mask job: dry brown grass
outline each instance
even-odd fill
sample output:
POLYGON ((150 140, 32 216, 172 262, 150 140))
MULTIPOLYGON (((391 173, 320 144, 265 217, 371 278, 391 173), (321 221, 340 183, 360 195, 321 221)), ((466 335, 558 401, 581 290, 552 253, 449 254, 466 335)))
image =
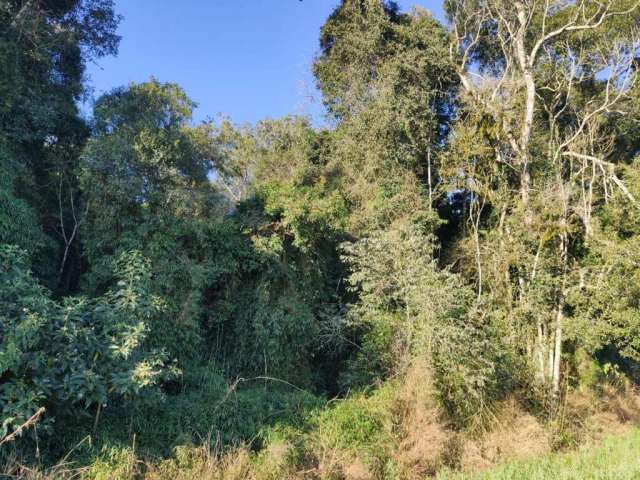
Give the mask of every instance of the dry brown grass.
MULTIPOLYGON (((428 370, 418 365, 410 368, 390 405, 393 410, 385 427, 393 432, 393 444, 388 447, 398 477, 405 480, 423 479, 436 474, 444 467, 455 468, 466 471, 484 469, 506 461, 523 460, 541 456, 552 451, 559 420, 550 423, 527 412, 515 398, 503 402, 496 411, 493 423, 486 431, 463 434, 451 429, 433 400, 431 379, 428 370)), ((567 397, 562 414, 562 427, 582 442, 597 442, 607 435, 624 433, 640 421, 640 396, 635 389, 627 386, 603 389, 598 393, 572 390, 567 397)), ((260 474, 248 466, 250 461, 236 458, 233 463, 217 463, 215 468, 233 472, 220 476, 202 476, 202 478, 223 480, 241 478, 260 480, 265 478, 371 480, 385 478, 384 473, 375 470, 357 454, 342 451, 327 445, 319 452, 313 452, 314 462, 305 468, 287 468, 288 445, 276 445, 268 448, 262 455, 269 460, 260 465, 270 465, 260 474), (264 477, 264 471, 279 472, 279 476, 264 477)), ((179 480, 188 477, 173 476, 179 480)))
POLYGON ((430 372, 418 363, 409 369, 403 383, 397 402, 398 406, 397 419, 399 441, 397 447, 396 460, 400 471, 404 478, 411 479, 423 478, 428 475, 433 475, 444 465, 450 466, 457 461, 455 444, 458 440, 457 435, 443 422, 441 413, 434 403, 430 372))
POLYGON ((539 419, 524 410, 514 398, 506 401, 498 408, 493 427, 486 432, 473 438, 467 438, 461 465, 462 469, 483 469, 506 460, 520 460, 544 454, 551 450, 551 433, 539 419))
POLYGON ((601 386, 597 392, 580 390, 572 392, 567 395, 567 415, 573 416, 575 421, 580 426, 582 433, 581 443, 598 443, 606 436, 624 434, 634 426, 640 424, 640 391, 628 381, 624 380, 617 384, 601 386))

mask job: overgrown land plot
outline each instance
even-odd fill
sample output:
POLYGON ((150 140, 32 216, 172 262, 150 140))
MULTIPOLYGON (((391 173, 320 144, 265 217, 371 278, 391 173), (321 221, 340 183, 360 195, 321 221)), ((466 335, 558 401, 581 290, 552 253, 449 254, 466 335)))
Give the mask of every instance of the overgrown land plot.
POLYGON ((90 115, 80 114, 78 104, 88 95, 87 64, 118 53, 120 17, 112 0, 0 0, 0 476, 30 479, 631 479, 640 478, 640 162, 640 2, 636 0, 445 0, 442 23, 423 8, 406 11, 390 0, 341 0, 322 25, 312 70, 326 111, 325 123, 294 115, 241 126, 230 120, 195 122, 194 103, 180 86, 154 79, 113 89, 94 100, 90 115))

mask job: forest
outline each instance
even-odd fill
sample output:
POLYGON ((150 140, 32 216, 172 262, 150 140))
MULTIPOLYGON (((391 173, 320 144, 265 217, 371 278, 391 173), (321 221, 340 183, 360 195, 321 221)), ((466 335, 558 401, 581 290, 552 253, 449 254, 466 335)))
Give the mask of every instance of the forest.
POLYGON ((419 7, 407 12, 388 0, 340 0, 322 27, 312 69, 328 119, 321 128, 305 116, 288 116, 241 126, 229 118, 195 122, 195 103, 179 85, 151 79, 107 91, 93 102, 89 116, 79 110, 90 91, 85 73, 89 63, 118 53, 120 16, 112 0, 0 0, 0 477, 44 479, 463 479, 640 478, 640 211, 640 2, 636 0, 444 0, 445 23, 419 7))

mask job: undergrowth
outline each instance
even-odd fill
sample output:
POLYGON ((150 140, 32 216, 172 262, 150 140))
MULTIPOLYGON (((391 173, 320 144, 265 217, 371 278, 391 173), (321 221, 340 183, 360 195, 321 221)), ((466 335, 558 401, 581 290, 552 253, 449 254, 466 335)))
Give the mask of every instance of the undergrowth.
POLYGON ((171 394, 150 398, 121 410, 107 411, 97 418, 80 418, 49 444, 40 444, 47 456, 21 449, 22 442, 3 447, 4 475, 15 478, 52 480, 77 478, 101 480, 137 478, 154 480, 205 479, 243 479, 266 480, 307 478, 314 479, 413 479, 437 476, 443 479, 635 478, 640 464, 629 452, 640 446, 640 432, 628 433, 628 426, 640 422, 640 398, 621 374, 608 372, 605 367, 582 380, 567 393, 562 412, 552 421, 540 410, 514 396, 498 404, 483 416, 493 419, 481 428, 458 429, 437 402, 428 370, 414 366, 402 377, 328 401, 287 383, 268 378, 238 379, 229 385, 211 366, 192 367, 171 394), (582 445, 595 443, 611 432, 619 432, 619 438, 606 440, 602 447, 586 451, 582 445), (619 476, 605 476, 608 471, 618 472, 619 476))

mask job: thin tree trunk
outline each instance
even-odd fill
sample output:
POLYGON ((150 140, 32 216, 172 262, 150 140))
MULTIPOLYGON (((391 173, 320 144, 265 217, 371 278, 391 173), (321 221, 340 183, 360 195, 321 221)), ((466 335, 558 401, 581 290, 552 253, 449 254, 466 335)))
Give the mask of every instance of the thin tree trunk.
POLYGON ((547 340, 548 357, 547 370, 547 378, 548 382, 552 382, 553 378, 554 358, 555 350, 553 347, 553 338, 549 332, 547 340))
POLYGON ((429 199, 429 204, 430 208, 433 208, 432 189, 431 167, 431 148, 429 147, 427 151, 427 166, 428 170, 427 171, 428 177, 429 199))
POLYGON ((544 343, 543 327, 542 323, 538 319, 537 326, 537 345, 538 367, 538 374, 540 382, 544 384, 545 376, 545 363, 544 358, 545 354, 544 347, 545 341, 544 343))
POLYGON ((552 374, 552 392, 555 399, 559 398, 560 390, 560 372, 562 348, 563 322, 564 296, 561 294, 558 304, 558 307, 556 319, 555 332, 554 358, 552 374))
MULTIPOLYGON (((565 231, 561 236, 561 257, 563 265, 562 277, 558 299, 556 320, 555 329, 554 360, 552 374, 552 392, 555 401, 559 398, 560 390, 560 382, 562 347, 563 326, 565 299, 565 294, 568 254, 568 241, 567 234, 565 231)), ((566 218, 564 223, 566 224, 566 218)), ((566 215, 566 207, 565 212, 566 215)))

